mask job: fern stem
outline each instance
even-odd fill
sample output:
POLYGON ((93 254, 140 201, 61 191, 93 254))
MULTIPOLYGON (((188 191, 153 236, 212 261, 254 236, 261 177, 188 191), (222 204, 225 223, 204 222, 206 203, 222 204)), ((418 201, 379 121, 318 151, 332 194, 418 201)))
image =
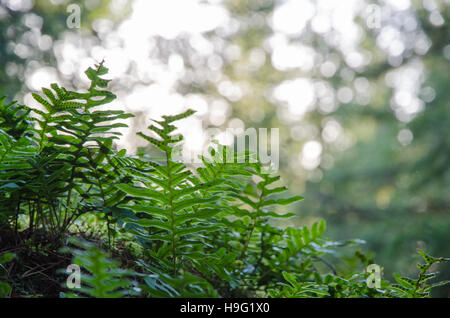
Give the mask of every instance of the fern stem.
POLYGON ((241 254, 241 259, 244 259, 247 252, 248 248, 253 232, 256 227, 257 218, 259 217, 260 211, 260 206, 262 202, 262 200, 264 196, 264 188, 263 188, 260 194, 259 199, 257 203, 256 212, 255 210, 254 215, 252 219, 252 223, 250 228, 248 236, 241 254))
POLYGON ((175 223, 174 206, 173 202, 172 181, 171 172, 170 159, 170 155, 169 151, 166 151, 166 164, 168 173, 169 197, 171 224, 171 230, 172 246, 173 264, 174 270, 174 274, 175 276, 177 272, 176 263, 176 257, 175 236, 175 223))

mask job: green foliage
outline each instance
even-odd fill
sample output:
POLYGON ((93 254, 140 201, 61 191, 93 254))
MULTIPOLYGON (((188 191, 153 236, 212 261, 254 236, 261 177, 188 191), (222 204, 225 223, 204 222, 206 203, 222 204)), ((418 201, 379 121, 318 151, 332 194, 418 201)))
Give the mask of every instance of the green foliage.
POLYGON ((0 128, 0 197, 2 204, 0 207, 0 226, 5 222, 9 221, 13 216, 17 216, 20 212, 20 199, 23 195, 23 191, 24 185, 29 181, 29 170, 32 169, 29 160, 33 158, 36 154, 36 149, 33 145, 31 138, 23 134, 16 139, 5 131, 0 128))
POLYGON ((217 297, 218 295, 213 286, 205 279, 196 275, 186 271, 181 271, 177 276, 160 270, 151 265, 147 262, 139 261, 138 264, 146 273, 141 276, 144 282, 140 286, 145 294, 151 297, 174 297, 187 298, 210 297, 217 297))
MULTIPOLYGON (((207 244, 208 236, 220 230, 225 225, 213 218, 223 211, 219 207, 221 199, 217 194, 217 188, 220 183, 220 179, 202 181, 196 177, 182 163, 173 161, 173 150, 178 142, 183 139, 178 136, 169 136, 175 129, 171 122, 187 117, 194 112, 189 110, 177 116, 165 116, 164 121, 156 123, 161 127, 153 125, 148 128, 159 136, 159 140, 140 133, 137 133, 163 152, 165 157, 164 162, 149 161, 144 165, 136 159, 127 163, 123 162, 122 167, 125 172, 133 178, 134 182, 146 187, 118 183, 117 187, 134 199, 126 204, 119 205, 122 211, 116 214, 121 224, 125 224, 124 228, 135 235, 139 242, 144 248, 155 266, 150 270, 158 273, 159 281, 168 280, 177 291, 168 293, 166 295, 189 297, 209 295, 218 295, 206 280, 186 272, 186 268, 198 268, 206 266, 205 271, 211 270, 223 273, 223 269, 218 265, 218 253, 208 253, 212 246, 207 244), (169 273, 174 276, 169 278, 164 272, 169 273), (196 280, 198 286, 192 283, 192 279, 196 280)), ((154 287, 159 286, 150 276, 146 280, 148 285, 146 289, 155 292, 154 287)), ((155 295, 160 295, 159 290, 155 295)))
POLYGON ((399 275, 401 274, 394 274, 395 279, 398 284, 392 286, 392 295, 398 297, 415 298, 426 297, 430 296, 430 290, 433 288, 450 284, 450 280, 442 281, 436 281, 437 272, 428 272, 434 264, 450 262, 450 258, 444 258, 442 257, 438 258, 427 255, 424 251, 418 250, 418 252, 423 258, 426 264, 417 264, 419 271, 417 279, 413 279, 399 275))
MULTIPOLYGON (((211 81, 199 81, 196 77, 186 76, 177 81, 178 92, 196 92, 207 101, 211 98, 226 99, 232 114, 227 119, 238 118, 244 122, 246 127, 279 127, 283 141, 280 159, 280 172, 286 185, 308 198, 295 211, 302 219, 325 218, 332 227, 327 231, 328 235, 338 239, 346 238, 349 233, 367 241, 367 248, 375 252, 379 263, 384 264, 388 278, 396 271, 414 273, 414 266, 410 266, 412 254, 417 247, 439 255, 450 255, 448 236, 450 225, 449 202, 450 177, 449 160, 450 154, 449 91, 450 67, 448 51, 449 22, 449 2, 437 0, 433 10, 444 18, 438 27, 430 18, 431 10, 420 1, 411 1, 407 11, 387 2, 377 1, 378 9, 390 11, 390 18, 380 21, 378 28, 367 27, 367 13, 375 2, 364 2, 350 20, 360 36, 351 50, 362 56, 373 57, 360 64, 349 63, 349 49, 344 38, 351 32, 337 38, 335 27, 316 32, 314 16, 308 20, 302 30, 291 35, 287 44, 291 47, 306 47, 310 54, 320 58, 308 67, 292 68, 277 58, 285 45, 273 42, 273 50, 261 51, 280 31, 267 21, 287 7, 284 1, 258 1, 234 0, 222 2, 236 23, 246 27, 232 34, 221 35, 221 44, 217 46, 217 33, 213 32, 204 35, 222 60, 223 66, 218 70, 209 70, 211 75, 218 72, 232 83, 247 88, 250 93, 238 98, 227 98, 211 81), (322 144, 320 162, 313 171, 296 160, 302 153, 302 146, 313 140, 322 144), (380 36, 394 27, 405 49, 395 57, 380 36), (305 96, 292 85, 300 78, 311 85, 308 91, 315 99, 302 113, 296 105, 305 96), (427 38, 427 48, 421 52, 406 43, 416 43, 419 38, 427 38), (406 14, 414 24, 410 29, 401 28, 397 22, 406 14), (231 60, 228 52, 221 47, 237 47, 241 53, 231 60), (337 93, 343 88, 352 90, 348 100, 342 100, 337 93), (406 90, 412 99, 405 103, 400 97, 406 90), (262 52, 259 64, 254 58, 256 52, 262 52), (280 99, 271 88, 280 89, 280 99), (284 86, 294 89, 283 94, 284 86), (420 80, 411 80, 413 72, 420 80), (325 74, 330 64, 333 71, 325 74), (421 105, 412 111, 412 104, 421 105), (414 82, 414 87, 405 84, 414 82)), ((195 54, 197 48, 181 37, 169 42, 173 50, 187 61, 195 54)), ((449 297, 450 291, 448 287, 435 290, 434 296, 449 297)), ((198 72, 198 64, 185 64, 187 72, 198 72)), ((318 1, 311 1, 317 15, 321 9, 318 1)), ((450 269, 447 265, 441 274, 449 280, 450 269)), ((207 63, 208 55, 202 62, 207 63)))
POLYGON ((310 281, 297 281, 296 274, 283 272, 283 277, 288 283, 279 283, 279 288, 269 290, 270 297, 286 297, 290 298, 301 297, 365 297, 422 298, 430 296, 430 289, 445 285, 450 283, 450 281, 435 281, 438 272, 426 273, 435 264, 449 262, 450 258, 437 258, 429 256, 419 249, 418 252, 424 259, 427 264, 418 264, 419 272, 417 279, 413 279, 397 274, 394 275, 397 284, 392 284, 385 280, 381 280, 381 288, 377 289, 373 288, 368 288, 365 275, 358 273, 353 274, 348 278, 344 278, 334 274, 320 275, 314 272, 314 279, 310 281), (430 283, 433 279, 435 282, 430 283))
POLYGON ((20 139, 29 128, 31 122, 28 116, 31 111, 22 105, 17 105, 15 101, 5 105, 5 97, 0 97, 0 129, 4 131, 9 135, 15 139, 20 139))
POLYGON ((73 239, 69 242, 80 249, 70 248, 64 250, 70 252, 73 256, 72 264, 77 265, 87 272, 81 274, 80 284, 80 288, 75 289, 74 293, 62 293, 62 297, 74 298, 81 297, 110 298, 117 298, 137 294, 133 287, 133 282, 129 277, 136 274, 129 270, 124 270, 119 268, 118 261, 108 258, 107 254, 91 243, 77 239, 73 239))
POLYGON ((144 138, 164 153, 165 159, 164 164, 153 161, 148 163, 152 169, 147 172, 139 171, 135 169, 127 169, 128 173, 133 176, 134 182, 143 184, 145 187, 126 184, 120 184, 116 186, 133 198, 133 203, 119 206, 130 209, 136 214, 132 217, 123 218, 123 221, 137 226, 131 231, 136 235, 151 243, 155 241, 159 243, 152 256, 158 259, 161 265, 171 269, 176 275, 179 262, 182 264, 188 261, 198 260, 203 257, 202 250, 204 246, 201 236, 209 233, 218 229, 217 224, 207 224, 206 220, 212 217, 220 211, 215 207, 219 197, 213 195, 201 196, 199 192, 221 180, 194 184, 192 174, 182 163, 172 161, 173 145, 183 140, 178 136, 169 136, 176 128, 170 123, 190 116, 194 112, 189 110, 177 116, 164 116, 164 121, 156 122, 160 127, 152 125, 148 128, 158 135, 160 139, 156 139, 139 132, 138 135, 144 138))
POLYGON ((95 109, 112 101, 116 96, 105 89, 109 81, 102 78, 108 71, 101 62, 95 69, 89 68, 85 73, 92 82, 86 93, 79 93, 67 90, 55 84, 51 85, 52 90, 43 87, 44 97, 34 93, 33 97, 42 105, 42 109, 19 106, 26 112, 20 116, 16 115, 17 111, 12 109, 12 105, 1 105, 3 116, 2 125, 6 130, 0 130, 0 141, 2 146, 0 150, 1 177, 0 194, 9 199, 11 205, 6 204, 1 206, 17 216, 28 205, 29 226, 32 231, 38 227, 47 229, 55 236, 59 236, 82 214, 88 212, 98 212, 110 216, 109 208, 122 199, 113 186, 121 177, 110 161, 113 154, 112 142, 121 134, 112 130, 126 125, 115 121, 133 116, 122 111, 102 110, 95 109), (28 119, 38 124, 33 128, 28 119), (30 113, 35 115, 31 118, 25 117, 30 113), (18 127, 13 132, 12 127, 18 127))
POLYGON ((297 281, 295 275, 286 272, 282 272, 283 276, 289 284, 279 283, 284 288, 280 290, 275 289, 269 290, 269 296, 277 298, 308 298, 324 296, 328 296, 327 288, 326 284, 324 287, 313 282, 307 282, 297 281))
MULTIPOLYGON (((141 158, 127 155, 125 150, 116 151, 112 143, 119 134, 113 129, 127 126, 120 121, 133 115, 107 109, 107 104, 116 97, 106 89, 109 80, 104 79, 108 69, 101 63, 94 69, 90 68, 85 72, 91 83, 86 93, 73 92, 54 84, 41 95, 33 94, 43 109, 11 104, 0 104, 0 195, 2 199, 0 221, 4 227, 14 226, 16 235, 21 227, 31 233, 31 242, 40 230, 56 241, 75 229, 74 220, 84 220, 89 227, 105 227, 107 233, 101 237, 112 251, 116 248, 112 239, 117 238, 119 242, 131 242, 138 247, 129 270, 122 270, 119 261, 112 259, 91 243, 73 239, 71 243, 78 248, 70 248, 74 263, 83 268, 82 288, 61 295, 65 297, 120 297, 138 295, 145 297, 376 297, 427 297, 431 288, 445 283, 424 284, 435 275, 425 273, 435 263, 447 261, 443 258, 425 257, 427 264, 419 266, 421 272, 417 281, 413 282, 400 276, 396 277, 401 286, 392 286, 383 279, 381 288, 372 289, 367 286, 364 267, 370 263, 367 257, 357 254, 362 263, 354 272, 339 271, 339 267, 345 263, 339 251, 341 247, 364 243, 360 240, 333 241, 323 237, 327 225, 323 219, 309 225, 280 227, 277 222, 295 215, 285 210, 304 198, 297 195, 292 196, 281 182, 281 178, 262 165, 255 154, 248 151, 236 153, 229 147, 217 144, 210 148, 208 156, 200 156, 203 166, 196 168, 185 165, 178 156, 183 138, 176 133, 175 122, 191 116, 194 112, 190 109, 176 116, 165 116, 148 127, 149 131, 136 133, 162 154, 162 160, 141 158)), ((9 294, 8 285, 3 285, 4 294, 9 294)))
POLYGON ((11 292, 11 287, 9 283, 7 281, 8 275, 8 271, 5 264, 13 260, 16 256, 15 254, 11 253, 5 253, 1 255, 0 256, 0 298, 2 298, 10 296, 11 292))

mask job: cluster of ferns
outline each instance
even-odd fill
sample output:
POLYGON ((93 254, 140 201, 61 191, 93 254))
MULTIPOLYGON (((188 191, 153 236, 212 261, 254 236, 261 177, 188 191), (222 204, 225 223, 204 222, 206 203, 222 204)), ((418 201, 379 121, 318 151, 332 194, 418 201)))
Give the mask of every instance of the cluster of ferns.
MULTIPOLYGON (((376 289, 366 282, 370 274, 363 271, 373 261, 363 256, 359 268, 349 272, 340 272, 334 264, 340 261, 336 248, 360 242, 356 240, 337 242, 324 239, 325 224, 323 220, 304 227, 287 226, 281 229, 273 220, 293 217, 294 213, 279 214, 279 206, 299 202, 303 197, 289 195, 279 176, 268 173, 255 154, 248 151, 236 153, 229 147, 217 144, 209 148, 209 156, 201 156, 202 165, 198 168, 190 167, 175 159, 175 153, 183 139, 173 123, 195 114, 191 109, 174 116, 162 116, 162 120, 154 120, 147 130, 136 134, 160 152, 158 159, 128 155, 125 150, 117 151, 113 143, 120 135, 116 128, 127 128, 124 120, 134 116, 123 111, 108 110, 108 104, 117 97, 107 89, 109 80, 102 78, 109 70, 101 63, 85 72, 91 83, 86 93, 70 91, 55 84, 42 89, 42 94, 32 94, 41 107, 31 107, 0 99, 0 227, 8 227, 17 232, 24 229, 32 233, 43 231, 57 241, 70 236, 67 252, 72 254, 73 262, 84 268, 80 287, 60 294, 65 297, 243 297, 429 297, 431 288, 447 282, 428 283, 437 274, 427 272, 432 264, 450 261, 445 258, 434 258, 420 251, 426 264, 419 264, 419 275, 415 280, 397 274, 396 285, 382 279, 376 289), (114 249, 114 242, 125 241, 131 244, 137 260, 132 268, 121 269, 121 264, 92 243, 76 238, 74 226, 93 216, 105 226, 105 248, 114 249)), ((0 295, 8 295, 11 285, 2 281, 0 272, 0 295)), ((5 254, 0 256, 0 262, 10 262, 15 255, 5 254)))

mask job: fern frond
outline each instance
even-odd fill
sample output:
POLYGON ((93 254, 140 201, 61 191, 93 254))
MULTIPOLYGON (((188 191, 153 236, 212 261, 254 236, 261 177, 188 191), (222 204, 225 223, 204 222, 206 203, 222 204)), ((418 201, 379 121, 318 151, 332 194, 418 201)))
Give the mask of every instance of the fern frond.
POLYGON ((118 206, 135 211, 137 218, 125 218, 123 221, 138 226, 133 229, 134 234, 149 241, 159 241, 163 243, 158 249, 155 255, 164 258, 170 257, 171 267, 175 274, 185 261, 195 262, 204 257, 202 253, 203 247, 201 236, 220 229, 220 224, 215 224, 207 221, 219 212, 217 204, 219 197, 215 195, 204 195, 202 191, 219 183, 220 179, 213 180, 206 182, 194 182, 194 178, 184 164, 172 161, 172 148, 183 139, 171 135, 176 129, 172 122, 185 118, 193 114, 191 109, 179 115, 173 116, 163 116, 163 120, 155 122, 158 126, 154 125, 148 126, 149 130, 156 134, 157 139, 140 132, 139 135, 164 153, 165 159, 164 164, 150 162, 153 170, 146 173, 139 171, 127 170, 140 185, 121 184, 116 186, 133 198, 134 203, 118 206))

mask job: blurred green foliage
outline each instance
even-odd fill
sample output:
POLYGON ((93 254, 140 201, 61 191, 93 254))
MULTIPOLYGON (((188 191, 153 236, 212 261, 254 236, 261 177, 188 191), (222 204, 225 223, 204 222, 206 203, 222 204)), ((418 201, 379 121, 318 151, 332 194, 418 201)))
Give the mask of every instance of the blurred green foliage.
POLYGON ((115 14, 110 8, 111 0, 76 0, 72 1, 64 0, 57 1, 47 0, 35 0, 33 1, 0 1, 0 96, 7 96, 13 100, 15 94, 27 87, 22 86, 25 82, 25 74, 29 74, 40 67, 49 65, 56 66, 54 43, 63 37, 64 33, 75 32, 85 35, 98 35, 91 25, 95 20, 107 17, 116 22, 127 14, 127 10, 115 14), (72 11, 67 9, 70 4, 77 4, 80 8, 80 29, 68 29, 66 22, 72 11))

